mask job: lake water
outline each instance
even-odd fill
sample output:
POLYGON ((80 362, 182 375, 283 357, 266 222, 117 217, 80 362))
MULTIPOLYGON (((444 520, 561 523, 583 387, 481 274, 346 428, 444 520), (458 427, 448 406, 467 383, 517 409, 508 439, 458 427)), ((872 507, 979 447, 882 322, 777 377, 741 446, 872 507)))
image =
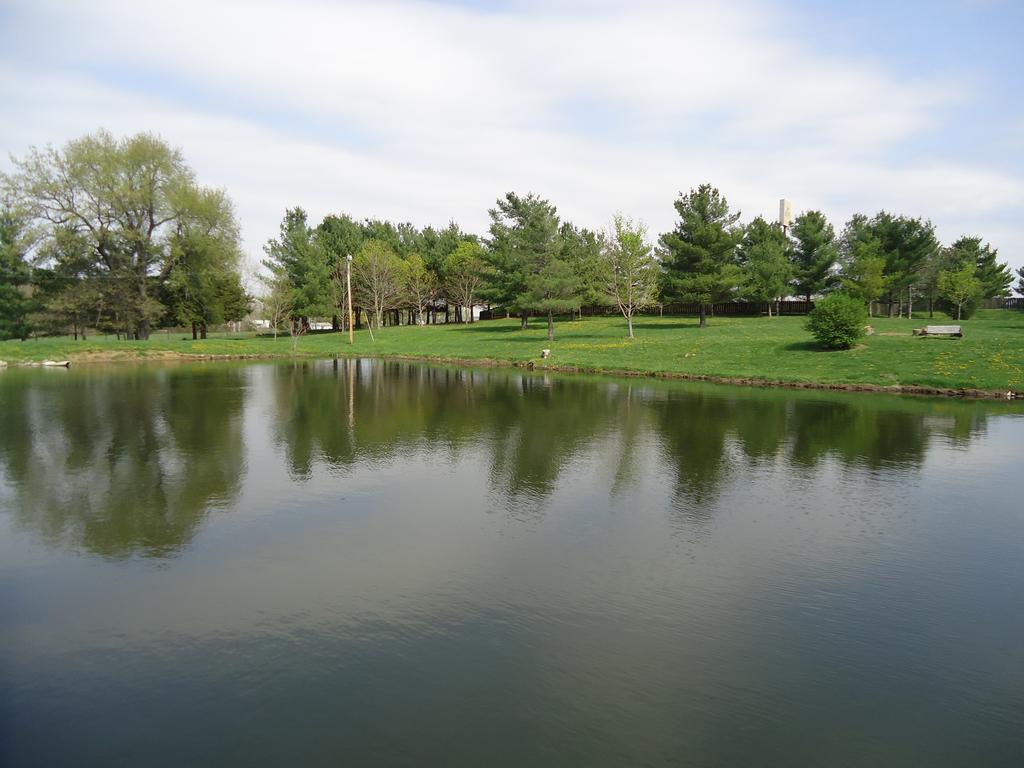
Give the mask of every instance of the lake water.
POLYGON ((0 371, 0 764, 7 766, 439 765, 449 766, 1022 766, 1024 755, 1024 410, 1019 405, 561 377, 364 361, 0 371))

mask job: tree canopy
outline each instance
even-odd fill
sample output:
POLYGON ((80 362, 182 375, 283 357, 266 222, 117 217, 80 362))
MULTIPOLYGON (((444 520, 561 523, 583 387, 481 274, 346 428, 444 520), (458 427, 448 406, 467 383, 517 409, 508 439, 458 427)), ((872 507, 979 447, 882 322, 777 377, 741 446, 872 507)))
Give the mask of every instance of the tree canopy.
MULTIPOLYGON (((78 265, 76 282, 90 283, 102 313, 140 340, 148 337, 151 327, 168 308, 159 299, 180 259, 200 246, 199 240, 191 242, 191 251, 180 247, 183 232, 194 230, 197 220, 209 219, 211 201, 218 201, 217 216, 224 220, 200 243, 206 249, 219 236, 231 241, 238 233, 226 196, 200 187, 180 151, 153 134, 141 133, 120 139, 103 130, 69 142, 62 148, 31 149, 24 158, 14 158, 15 172, 5 179, 5 187, 40 233, 37 247, 44 266, 54 266, 66 272, 68 252, 78 265)), ((234 251, 234 242, 215 244, 221 254, 234 251)))
POLYGON ((679 217, 676 228, 660 237, 665 273, 663 291, 666 301, 686 301, 699 303, 700 326, 706 325, 707 305, 732 297, 742 282, 742 274, 737 261, 737 247, 743 236, 742 228, 737 226, 740 216, 739 212, 732 212, 725 197, 709 184, 704 184, 686 194, 681 194, 674 204, 679 217))
POLYGON ((822 293, 832 284, 833 270, 838 254, 834 229, 822 212, 813 210, 804 213, 796 218, 791 228, 791 237, 790 252, 795 278, 793 285, 796 294, 804 296, 809 302, 813 295, 822 293))
POLYGON ((761 217, 756 217, 746 228, 738 253, 743 276, 741 292, 745 298, 755 301, 768 303, 768 313, 771 317, 771 303, 787 294, 793 275, 793 267, 788 257, 786 236, 781 226, 775 223, 770 223, 761 217))

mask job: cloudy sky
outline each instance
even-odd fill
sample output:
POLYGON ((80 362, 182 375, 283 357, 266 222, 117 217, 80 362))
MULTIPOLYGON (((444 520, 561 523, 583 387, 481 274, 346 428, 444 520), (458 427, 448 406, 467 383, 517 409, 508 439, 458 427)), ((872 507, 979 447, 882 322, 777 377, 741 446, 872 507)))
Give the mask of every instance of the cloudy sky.
POLYGON ((236 203, 250 260, 257 262, 287 206, 303 205, 315 221, 330 211, 442 226, 454 218, 467 230, 483 233, 492 201, 507 190, 536 191, 579 225, 601 228, 617 209, 646 221, 654 234, 671 227, 675 195, 707 180, 717 185, 745 217, 775 214, 779 197, 790 197, 797 210, 822 208, 839 227, 852 212, 888 210, 932 219, 945 242, 966 233, 982 235, 1015 267, 1024 264, 1024 6, 1020 0, 933 0, 816 2, 809 0, 604 1, 436 1, 160 2, 0 0, 0 169, 31 145, 59 144, 102 126, 120 134, 148 129, 181 147, 204 183, 226 187, 236 203))

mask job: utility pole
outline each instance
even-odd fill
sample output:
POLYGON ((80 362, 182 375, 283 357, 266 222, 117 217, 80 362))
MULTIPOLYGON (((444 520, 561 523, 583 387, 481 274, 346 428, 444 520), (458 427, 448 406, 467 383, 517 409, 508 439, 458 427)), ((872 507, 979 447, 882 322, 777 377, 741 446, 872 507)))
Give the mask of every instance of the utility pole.
POLYGON ((346 258, 346 281, 347 293, 348 321, 349 337, 350 345, 354 345, 354 314, 352 301, 351 278, 351 267, 353 258, 350 253, 346 258))

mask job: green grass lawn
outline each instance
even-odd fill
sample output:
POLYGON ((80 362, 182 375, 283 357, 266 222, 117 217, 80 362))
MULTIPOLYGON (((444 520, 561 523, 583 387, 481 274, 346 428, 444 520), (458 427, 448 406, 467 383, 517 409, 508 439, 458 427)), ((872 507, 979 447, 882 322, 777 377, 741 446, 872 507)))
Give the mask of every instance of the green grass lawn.
MULTIPOLYGON (((538 369, 568 367, 602 371, 679 374, 772 381, 872 385, 912 385, 928 387, 1024 391, 1024 311, 988 310, 963 323, 964 339, 920 338, 910 332, 930 321, 922 317, 906 320, 876 318, 871 321, 877 332, 852 351, 820 351, 804 328, 804 318, 711 318, 708 327, 700 330, 694 317, 642 317, 635 322, 636 340, 626 339, 624 320, 611 317, 557 322, 555 342, 548 344, 543 321, 534 321, 526 332, 519 329, 518 320, 496 320, 467 325, 383 328, 372 342, 366 330, 357 332, 355 346, 349 346, 346 333, 313 334, 299 339, 294 354, 305 356, 357 355, 362 356, 412 356, 429 358, 509 362, 534 361, 538 369), (551 347, 550 359, 541 360, 541 349, 551 347)), ((48 359, 94 360, 111 359, 154 359, 184 355, 215 356, 293 356, 293 340, 287 337, 213 338, 201 342, 156 332, 149 342, 127 342, 110 339, 40 339, 0 343, 0 359, 12 363, 48 359)), ((949 322, 937 316, 931 323, 949 322)))

